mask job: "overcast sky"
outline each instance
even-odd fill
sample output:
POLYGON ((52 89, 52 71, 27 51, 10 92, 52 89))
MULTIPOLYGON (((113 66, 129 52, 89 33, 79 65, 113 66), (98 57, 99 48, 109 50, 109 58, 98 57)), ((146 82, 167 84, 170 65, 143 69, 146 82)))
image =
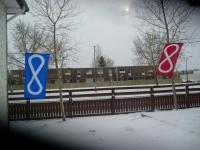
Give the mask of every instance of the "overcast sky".
MULTIPOLYGON (((74 41, 80 42, 78 46, 79 51, 77 56, 79 61, 76 63, 70 63, 68 67, 90 67, 93 59, 94 52, 93 48, 96 43, 100 44, 103 49, 103 54, 107 56, 114 60, 114 64, 118 66, 134 65, 132 61, 135 57, 131 50, 134 46, 132 42, 134 38, 139 32, 136 27, 138 27, 138 19, 134 17, 136 15, 134 9, 137 3, 136 0, 75 0, 82 12, 77 18, 80 23, 77 30, 73 31, 72 36, 74 41)), ((188 62, 189 69, 200 68, 200 43, 198 43, 184 50, 192 56, 188 62)), ((197 9, 195 14, 191 17, 191 21, 188 27, 188 31, 192 33, 194 30, 194 36, 196 40, 200 41, 200 8, 197 9)), ((23 19, 30 22, 33 21, 30 13, 27 13, 27 15, 18 17, 23 19)), ((185 62, 182 62, 179 69, 185 69, 185 62)), ((9 50, 13 50, 11 43, 12 43, 10 39, 9 46, 9 50)), ((11 37, 9 34, 9 40, 11 37)), ((29 3, 32 1, 28 1, 29 3)))

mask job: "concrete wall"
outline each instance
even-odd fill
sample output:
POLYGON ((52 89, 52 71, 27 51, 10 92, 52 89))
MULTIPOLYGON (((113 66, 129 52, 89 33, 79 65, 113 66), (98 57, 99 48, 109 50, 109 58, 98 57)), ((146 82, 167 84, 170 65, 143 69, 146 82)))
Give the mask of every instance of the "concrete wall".
POLYGON ((8 121, 7 96, 7 56, 6 58, 7 54, 7 33, 6 16, 6 10, 3 4, 0 0, 0 123, 1 127, 8 127, 8 121))

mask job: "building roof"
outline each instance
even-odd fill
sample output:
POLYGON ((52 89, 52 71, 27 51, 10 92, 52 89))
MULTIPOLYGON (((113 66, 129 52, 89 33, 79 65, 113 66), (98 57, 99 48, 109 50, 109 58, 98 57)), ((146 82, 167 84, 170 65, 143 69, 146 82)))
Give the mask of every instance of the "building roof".
POLYGON ((2 1, 5 6, 6 6, 7 10, 7 14, 17 14, 22 12, 23 13, 25 13, 29 11, 29 8, 25 0, 1 0, 0 1, 2 1), (23 9, 23 12, 22 11, 23 9))

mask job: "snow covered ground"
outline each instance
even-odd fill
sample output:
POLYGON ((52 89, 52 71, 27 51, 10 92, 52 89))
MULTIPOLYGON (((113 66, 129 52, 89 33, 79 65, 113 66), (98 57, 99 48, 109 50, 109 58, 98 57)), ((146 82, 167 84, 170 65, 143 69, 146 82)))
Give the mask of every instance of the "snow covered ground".
POLYGON ((65 123, 60 119, 45 120, 35 121, 14 121, 10 122, 11 131, 19 131, 37 138, 41 140, 46 140, 52 143, 56 143, 60 145, 67 145, 71 144, 77 146, 88 149, 101 150, 171 150, 200 150, 200 108, 192 108, 188 109, 177 110, 167 111, 145 112, 108 116, 85 117, 77 118, 67 118, 65 123))

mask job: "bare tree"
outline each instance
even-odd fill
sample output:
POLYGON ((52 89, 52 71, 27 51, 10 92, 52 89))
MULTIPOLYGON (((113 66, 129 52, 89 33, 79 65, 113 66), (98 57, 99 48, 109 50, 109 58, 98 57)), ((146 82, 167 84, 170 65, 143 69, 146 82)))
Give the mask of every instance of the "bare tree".
POLYGON ((153 66, 153 74, 155 78, 156 85, 158 85, 158 82, 157 77, 155 74, 155 70, 156 70, 160 55, 162 50, 162 46, 164 45, 165 37, 165 36, 158 32, 152 29, 153 30, 147 31, 143 33, 139 36, 134 39, 133 44, 134 42, 134 47, 132 50, 133 53, 137 56, 137 60, 138 64, 146 65, 151 66, 153 66))
POLYGON ((36 24, 32 25, 28 23, 25 23, 21 20, 20 20, 13 26, 12 31, 13 29, 12 33, 15 50, 15 52, 13 53, 8 52, 8 67, 9 79, 8 85, 12 92, 12 86, 14 83, 12 76, 13 76, 11 71, 9 70, 12 68, 16 69, 16 68, 20 69, 24 69, 24 56, 26 52, 36 52, 45 51, 45 44, 47 40, 48 42, 48 34, 43 35, 43 31, 37 28, 39 27, 36 24))
MULTIPOLYGON (((168 43, 177 42, 177 38, 178 39, 182 41, 189 40, 186 38, 179 39, 185 33, 184 28, 189 19, 189 17, 193 11, 195 9, 184 3, 186 2, 182 2, 174 0, 150 0, 152 1, 147 0, 143 0, 143 5, 145 13, 141 15, 140 14, 140 19, 144 20, 147 24, 155 28, 153 29, 161 30, 166 36, 165 42, 168 43)), ((175 88, 174 81, 174 77, 172 77, 172 86, 173 90, 174 106, 176 110, 177 108, 177 101, 175 88)))
POLYGON ((13 30, 12 34, 13 38, 14 46, 16 50, 14 53, 8 53, 8 63, 9 65, 13 65, 18 68, 24 68, 24 54, 27 52, 37 52, 46 51, 46 47, 45 45, 49 38, 49 35, 47 34, 43 34, 43 29, 38 29, 38 25, 36 24, 32 25, 28 23, 26 23, 21 20, 20 20, 13 26, 13 30))
MULTIPOLYGON (((77 61, 77 59, 76 55, 77 51, 78 51, 76 47, 77 47, 77 43, 72 44, 70 40, 71 39, 66 39, 66 37, 60 39, 58 40, 60 41, 56 40, 57 50, 57 54, 58 60, 57 58, 58 64, 58 68, 62 68, 66 66, 71 62, 73 62, 77 61)), ((46 50, 47 49, 49 53, 54 54, 53 43, 51 39, 46 46, 46 50)), ((55 62, 54 55, 51 55, 50 58, 50 67, 55 67, 55 62)))
POLYGON ((137 58, 138 65, 139 64, 156 65, 158 62, 162 49, 162 47, 161 47, 164 43, 164 41, 163 41, 165 37, 158 33, 153 30, 151 31, 147 31, 139 36, 136 37, 133 42, 134 44, 134 48, 132 50, 133 53, 136 54, 137 58))
POLYGON ((189 18, 194 10, 195 9, 186 4, 187 3, 183 1, 171 0, 150 0, 152 1, 146 0, 142 0, 143 3, 141 4, 140 13, 138 10, 138 18, 142 19, 145 22, 150 26, 154 28, 155 30, 163 32, 166 36, 165 40, 167 43, 172 42, 177 42, 177 39, 184 41, 185 41, 189 40, 188 35, 185 35, 186 32, 185 29, 187 22, 188 24, 189 18))
MULTIPOLYGON (((65 115, 63 102, 62 91, 62 78, 61 71, 59 68, 58 59, 59 61, 59 56, 62 56, 63 51, 61 53, 61 49, 62 50, 64 49, 60 47, 60 55, 59 54, 59 44, 60 42, 60 46, 64 46, 63 41, 63 37, 68 37, 68 31, 72 30, 72 28, 75 24, 73 18, 78 14, 76 5, 72 3, 72 0, 36 0, 33 2, 35 2, 33 6, 34 15, 41 18, 46 22, 45 24, 46 30, 50 32, 52 36, 53 46, 52 54, 54 59, 54 62, 57 73, 59 93, 60 99, 60 103, 62 114, 63 121, 65 121, 65 115)), ((66 58, 61 58, 64 59, 66 58)))
POLYGON ((107 57, 106 58, 106 67, 113 67, 114 66, 114 62, 111 58, 107 57))

